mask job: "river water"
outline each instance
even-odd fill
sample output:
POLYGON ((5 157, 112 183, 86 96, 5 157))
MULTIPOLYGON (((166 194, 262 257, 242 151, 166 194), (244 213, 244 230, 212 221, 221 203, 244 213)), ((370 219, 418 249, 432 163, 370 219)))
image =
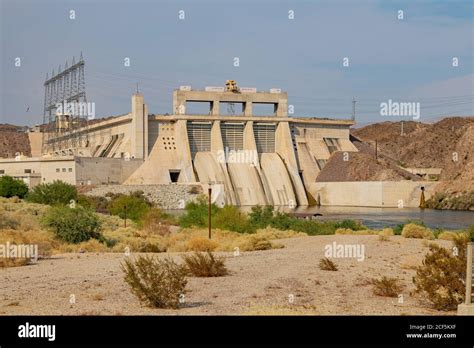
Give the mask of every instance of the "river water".
POLYGON ((429 228, 458 229, 462 229, 474 224, 474 212, 470 211, 440 210, 412 208, 387 208, 353 207, 335 207, 323 206, 321 207, 300 207, 293 210, 294 212, 303 213, 317 213, 323 215, 315 217, 318 220, 337 220, 350 219, 359 220, 366 226, 373 229, 379 229, 385 227, 393 227, 408 220, 414 220, 423 221, 429 228))
MULTIPOLYGON (((452 229, 450 230, 463 229, 474 224, 474 211, 440 210, 412 208, 399 208, 352 207, 320 206, 322 207, 313 206, 310 207, 299 207, 295 209, 286 209, 275 207, 275 210, 290 212, 320 214, 322 215, 314 218, 317 220, 338 220, 351 219, 360 221, 369 228, 374 229, 380 229, 386 227, 393 227, 401 223, 411 220, 423 221, 428 227, 433 228, 452 229)), ((167 212, 176 215, 184 214, 185 210, 167 210, 167 212)), ((242 211, 249 212, 251 207, 240 207, 242 211)))

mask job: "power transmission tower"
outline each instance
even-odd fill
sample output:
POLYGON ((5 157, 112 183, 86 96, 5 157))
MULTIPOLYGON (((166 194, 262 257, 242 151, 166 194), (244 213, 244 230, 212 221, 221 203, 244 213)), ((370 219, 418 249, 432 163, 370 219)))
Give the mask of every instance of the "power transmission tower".
POLYGON ((42 148, 42 154, 62 154, 66 155, 75 154, 80 147, 87 146, 87 131, 88 115, 83 113, 87 108, 85 81, 85 72, 84 74, 85 62, 81 52, 79 60, 76 64, 74 56, 72 61, 72 65, 69 67, 67 61, 63 71, 60 65, 57 74, 54 73, 54 68, 50 79, 46 74, 46 80, 44 83, 45 93, 44 104, 42 148))

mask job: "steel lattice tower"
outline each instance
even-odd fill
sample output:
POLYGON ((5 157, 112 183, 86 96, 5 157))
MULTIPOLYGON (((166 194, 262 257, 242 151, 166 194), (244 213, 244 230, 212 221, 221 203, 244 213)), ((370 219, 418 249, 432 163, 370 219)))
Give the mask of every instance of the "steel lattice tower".
POLYGON ((53 153, 59 155, 74 155, 80 147, 87 146, 87 132, 88 116, 78 112, 81 109, 75 108, 75 112, 70 113, 66 112, 68 104, 65 103, 77 103, 74 105, 86 105, 85 72, 84 74, 85 62, 81 52, 79 60, 76 64, 74 57, 70 68, 67 63, 63 71, 60 65, 56 75, 53 68, 51 79, 46 74, 46 80, 44 84, 45 91, 44 104, 42 152, 44 154, 53 153), (58 106, 63 109, 58 111, 58 106))

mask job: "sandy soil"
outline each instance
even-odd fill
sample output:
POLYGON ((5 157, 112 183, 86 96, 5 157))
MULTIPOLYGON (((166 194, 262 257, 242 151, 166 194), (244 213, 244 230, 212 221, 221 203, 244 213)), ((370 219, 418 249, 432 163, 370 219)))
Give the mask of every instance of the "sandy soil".
MULTIPOLYGON (((295 238, 277 241, 285 245, 284 249, 242 253, 238 256, 228 253, 221 253, 227 257, 226 263, 232 274, 218 278, 190 278, 183 308, 176 310, 151 309, 141 306, 124 282, 120 262, 126 257, 122 254, 102 253, 72 254, 58 255, 30 266, 0 269, 0 315, 164 315, 212 315, 265 314, 382 315, 429 314, 433 315, 456 314, 452 312, 439 312, 429 308, 422 298, 409 296, 414 287, 411 280, 415 272, 412 267, 420 263, 428 249, 422 240, 408 239, 396 236, 387 241, 380 241, 376 236, 332 235, 295 238), (319 260, 324 256, 324 246, 333 242, 351 244, 359 243, 365 245, 365 260, 360 262, 355 259, 334 259, 340 270, 335 272, 319 270, 319 260), (398 299, 375 296, 366 281, 371 278, 378 278, 384 275, 399 278, 405 286, 403 293, 404 303, 398 303, 398 299), (76 297, 76 303, 69 304, 71 293, 76 297)), ((155 254, 159 257, 171 256, 179 260, 179 253, 155 254)), ((439 241, 443 246, 448 246, 449 242, 439 241)))

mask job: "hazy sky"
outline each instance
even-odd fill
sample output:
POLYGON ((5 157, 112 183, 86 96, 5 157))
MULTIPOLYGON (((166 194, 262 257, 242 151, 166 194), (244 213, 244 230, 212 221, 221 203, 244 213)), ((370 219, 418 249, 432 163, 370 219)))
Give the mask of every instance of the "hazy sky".
POLYGON ((296 116, 310 116, 350 118, 352 97, 357 99, 357 121, 361 123, 403 119, 399 117, 380 115, 380 103, 388 101, 419 102, 421 107, 421 121, 430 121, 445 115, 474 115, 474 50, 473 1, 262 1, 196 1, 49 1, 1 0, 1 48, 0 123, 33 124, 42 122, 44 93, 43 84, 47 73, 56 70, 82 51, 86 62, 86 91, 88 101, 95 102, 97 116, 102 117, 127 113, 130 109, 130 99, 138 81, 151 113, 172 112, 172 90, 181 85, 190 85, 194 88, 224 85, 226 79, 236 79, 239 85, 264 90, 274 87, 287 91, 296 116), (124 67, 124 57, 130 57, 131 67, 124 67), (15 57, 21 57, 21 67, 15 67, 15 57), (349 57, 349 67, 343 67, 343 57, 349 57), (239 57, 240 67, 234 67, 234 57, 239 57), (404 20, 397 19, 399 9, 403 11, 404 20), (457 57, 460 66, 453 67, 453 57, 457 57), (69 19, 71 9, 75 11, 76 19, 69 19), (179 10, 184 10, 185 20, 179 18, 179 10), (294 19, 289 19, 289 11, 294 11, 294 19))

